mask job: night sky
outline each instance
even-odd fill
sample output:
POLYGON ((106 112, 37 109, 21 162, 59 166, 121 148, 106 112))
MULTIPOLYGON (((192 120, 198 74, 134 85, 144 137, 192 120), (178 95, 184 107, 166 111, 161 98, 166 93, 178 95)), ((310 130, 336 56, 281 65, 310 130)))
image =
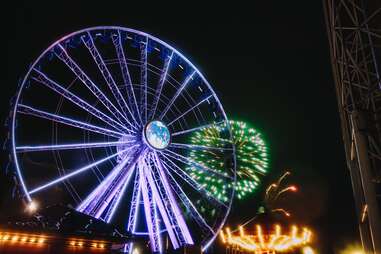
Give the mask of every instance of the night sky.
MULTIPOLYGON (((2 9, 8 15, 3 22, 2 39, 7 41, 7 46, 3 52, 6 57, 5 81, 1 83, 1 120, 5 121, 10 110, 9 101, 16 92, 18 80, 24 76, 28 66, 49 45, 64 35, 83 28, 100 25, 118 25, 145 31, 171 44, 191 60, 207 78, 216 91, 228 115, 235 119, 249 121, 258 129, 262 131, 270 149, 271 160, 269 181, 275 179, 284 169, 292 169, 294 175, 289 179, 300 186, 301 191, 287 205, 297 219, 308 224, 317 232, 320 253, 331 253, 348 242, 358 241, 358 236, 349 173, 346 167, 332 73, 322 5, 321 1, 254 1, 249 5, 234 4, 224 6, 201 3, 179 1, 173 5, 151 5, 147 3, 140 5, 126 1, 112 2, 103 0, 101 5, 63 1, 49 5, 37 6, 34 0, 24 4, 20 2, 11 9, 2 9)), ((233 226, 254 216, 262 194, 255 197, 235 205, 227 223, 233 226)), ((3 150, 1 165, 4 169, 7 162, 7 152, 3 150)), ((6 138, 7 130, 4 126, 1 137, 6 138)))

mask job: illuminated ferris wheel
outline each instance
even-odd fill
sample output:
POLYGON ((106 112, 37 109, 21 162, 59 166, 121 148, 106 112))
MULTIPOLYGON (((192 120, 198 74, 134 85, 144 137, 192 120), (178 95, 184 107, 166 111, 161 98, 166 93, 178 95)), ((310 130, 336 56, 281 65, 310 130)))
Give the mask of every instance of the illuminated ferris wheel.
MULTIPOLYGON (((195 66, 178 51, 161 40, 140 31, 119 27, 95 27, 73 33, 60 39, 43 52, 31 66, 18 91, 14 107, 12 123, 12 149, 15 165, 26 200, 30 202, 34 200, 44 206, 57 203, 70 204, 79 211, 100 219, 120 225, 133 234, 147 235, 153 252, 163 252, 163 237, 169 239, 173 249, 188 245, 199 245, 205 250, 212 242, 223 225, 230 210, 234 189, 230 189, 223 200, 216 198, 205 185, 190 175, 186 168, 191 167, 230 185, 236 179, 234 147, 228 142, 222 147, 191 144, 190 137, 195 132, 219 123, 227 123, 225 129, 221 131, 221 139, 231 139, 231 132, 222 105, 208 82, 195 66), (214 151, 221 155, 223 167, 217 171, 187 156, 191 150, 214 151)), ((132 247, 126 245, 126 252, 132 247)))

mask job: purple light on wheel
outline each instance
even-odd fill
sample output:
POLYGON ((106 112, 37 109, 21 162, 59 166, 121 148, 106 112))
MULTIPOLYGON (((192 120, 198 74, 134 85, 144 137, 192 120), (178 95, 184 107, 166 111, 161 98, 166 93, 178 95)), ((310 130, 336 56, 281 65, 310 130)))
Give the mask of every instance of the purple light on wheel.
MULTIPOLYGON (((162 252, 165 246, 161 239, 170 239, 170 250, 193 244, 200 246, 204 252, 212 243, 223 226, 231 207, 234 189, 225 195, 229 198, 224 202, 213 199, 212 195, 184 169, 191 165, 209 173, 211 178, 217 175, 228 183, 235 179, 235 147, 227 147, 221 151, 223 158, 231 162, 220 172, 197 163, 187 157, 190 149, 200 149, 213 151, 214 147, 192 145, 189 139, 193 132, 221 122, 227 122, 227 117, 216 94, 202 73, 180 52, 161 40, 143 32, 121 27, 94 27, 75 32, 60 39, 44 51, 31 66, 24 78, 18 91, 12 111, 11 139, 13 159, 21 187, 28 202, 35 201, 42 207, 61 202, 74 206, 79 211, 111 223, 120 224, 133 234, 145 235, 150 239, 152 250, 162 252), (25 158, 37 159, 39 163, 29 163, 25 158), (44 168, 39 165, 50 165, 44 168)), ((228 128, 223 138, 232 138, 228 128)), ((131 252, 133 244, 125 246, 126 252, 131 252)))

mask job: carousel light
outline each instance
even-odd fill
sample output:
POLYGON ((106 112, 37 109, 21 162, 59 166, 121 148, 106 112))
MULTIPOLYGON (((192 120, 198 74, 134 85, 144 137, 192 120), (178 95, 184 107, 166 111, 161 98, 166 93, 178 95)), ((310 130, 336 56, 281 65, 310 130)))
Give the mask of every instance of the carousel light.
POLYGON ((244 231, 243 226, 239 226, 240 236, 242 237, 246 236, 245 235, 244 231))
POLYGON ((220 233, 220 237, 223 243, 226 243, 226 238, 225 238, 223 230, 221 230, 220 233))
POLYGON ((236 234, 235 231, 231 231, 229 227, 225 229, 226 235, 224 234, 223 229, 220 233, 220 236, 223 243, 230 246, 240 249, 251 251, 257 253, 271 253, 286 252, 291 250, 295 248, 300 248, 305 246, 311 242, 312 233, 309 229, 305 227, 301 229, 296 225, 292 225, 288 233, 284 232, 284 230, 282 234, 282 229, 280 225, 274 225, 275 230, 272 232, 265 232, 261 226, 262 225, 256 225, 256 230, 251 235, 248 229, 246 234, 243 226, 239 226, 239 234, 236 234))
POLYGON ((315 254, 315 251, 309 246, 305 246, 304 248, 303 246, 302 253, 305 254, 315 254))

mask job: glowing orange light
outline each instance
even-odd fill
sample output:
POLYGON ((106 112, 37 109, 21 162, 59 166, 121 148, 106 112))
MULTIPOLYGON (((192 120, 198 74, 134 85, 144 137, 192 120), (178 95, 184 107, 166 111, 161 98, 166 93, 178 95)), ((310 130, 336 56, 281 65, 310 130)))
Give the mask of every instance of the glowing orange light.
POLYGON ((100 248, 104 248, 105 247, 104 244, 99 244, 99 246, 100 248))
POLYGON ((315 251, 309 246, 307 246, 303 248, 302 251, 303 254, 315 254, 315 251))
POLYGON ((71 241, 70 244, 71 246, 75 246, 76 242, 75 241, 71 241))
POLYGON ((368 205, 366 203, 363 208, 361 219, 361 222, 364 222, 367 214, 368 205))
POLYGON ((281 234, 281 226, 279 225, 275 225, 275 233, 276 237, 279 237, 281 234))
POLYGON ((226 243, 226 239, 224 235, 223 230, 220 231, 220 236, 223 243, 226 243))
POLYGON ((239 226, 239 229, 241 237, 244 237, 245 236, 245 232, 244 231, 243 226, 239 226))
POLYGON ((365 250, 364 252, 362 245, 358 243, 350 243, 346 245, 344 249, 340 250, 339 250, 338 254, 365 254, 365 250))
POLYGON ((229 226, 227 229, 226 227, 226 231, 229 239, 230 237, 231 239, 231 232, 229 226))
POLYGON ((31 201, 27 204, 26 210, 27 212, 32 214, 36 212, 38 209, 38 205, 36 201, 33 200, 31 201))
POLYGON ((294 248, 306 246, 307 244, 311 242, 311 237, 312 233, 309 229, 305 228, 301 230, 295 225, 291 226, 287 233, 282 233, 281 225, 274 225, 275 230, 271 232, 264 232, 261 225, 256 225, 255 233, 250 234, 245 232, 242 226, 239 227, 240 234, 234 234, 235 231, 231 231, 230 228, 226 228, 226 237, 223 231, 219 232, 223 243, 237 249, 242 249, 255 252, 256 253, 271 253, 288 251, 294 248))
POLYGON ((79 246, 83 246, 83 242, 78 242, 77 245, 79 246))

